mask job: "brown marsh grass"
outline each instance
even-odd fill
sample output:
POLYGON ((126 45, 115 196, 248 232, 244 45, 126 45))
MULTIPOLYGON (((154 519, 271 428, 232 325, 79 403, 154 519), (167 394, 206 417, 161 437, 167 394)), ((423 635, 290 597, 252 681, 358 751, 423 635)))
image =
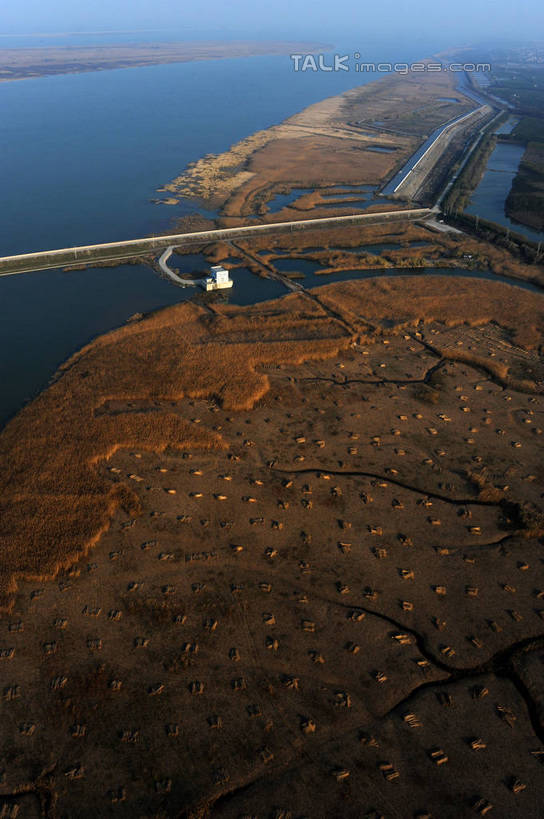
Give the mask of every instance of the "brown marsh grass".
MULTIPOLYGON (((320 301, 339 311, 347 310, 373 321, 387 321, 397 328, 417 325, 420 321, 427 322, 438 321, 450 327, 466 324, 473 327, 494 321, 509 331, 515 344, 528 349, 535 349, 541 345, 544 331, 544 304, 541 296, 506 284, 462 278, 426 276, 424 280, 416 277, 403 277, 402 282, 392 278, 373 279, 362 282, 347 282, 326 286, 319 289, 320 301)), ((455 355, 466 360, 468 353, 457 351, 455 355)))
POLYGON ((184 397, 217 399, 227 409, 248 409, 268 391, 268 378, 256 370, 263 363, 296 363, 311 358, 333 356, 349 342, 344 328, 314 306, 302 315, 298 297, 286 298, 281 309, 262 306, 245 311, 226 309, 211 319, 207 310, 188 304, 179 305, 100 337, 65 364, 61 378, 18 414, 0 435, 0 457, 2 462, 0 515, 1 527, 0 607, 7 608, 12 601, 18 577, 49 578, 78 559, 101 537, 118 507, 137 515, 138 499, 126 485, 104 478, 96 467, 122 447, 159 452, 169 449, 218 449, 226 447, 220 436, 181 417, 176 411, 129 412, 108 416, 102 410, 109 400, 176 401, 184 397))
MULTIPOLYGON (((462 279, 408 277, 401 279, 371 280, 330 285, 249 308, 219 306, 212 312, 188 303, 169 308, 96 339, 64 365, 60 378, 8 424, 0 436, 1 479, 0 529, 0 606, 10 608, 19 577, 49 578, 79 559, 102 536, 117 508, 135 516, 140 508, 135 494, 122 482, 103 476, 98 467, 122 447, 158 452, 168 448, 212 450, 227 447, 219 434, 186 420, 176 406, 164 409, 152 402, 176 402, 185 397, 214 399, 226 409, 249 410, 269 391, 268 377, 258 368, 332 358, 355 339, 346 329, 345 319, 359 334, 374 322, 379 336, 386 321, 391 333, 422 322, 438 321, 449 327, 496 322, 508 330, 516 344, 529 348, 540 345, 544 328, 544 313, 538 296, 503 284, 462 279), (145 409, 108 415, 104 408, 108 401, 142 401, 145 409)), ((502 381, 509 382, 506 368, 454 348, 438 351, 442 356, 482 366, 502 381)))

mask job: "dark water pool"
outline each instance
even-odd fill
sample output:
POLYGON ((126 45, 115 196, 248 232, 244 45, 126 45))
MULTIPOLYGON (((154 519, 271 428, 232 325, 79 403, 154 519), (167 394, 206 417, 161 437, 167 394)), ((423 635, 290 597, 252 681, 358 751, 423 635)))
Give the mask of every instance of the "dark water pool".
POLYGON ((294 202, 303 195, 313 192, 313 189, 294 189, 286 194, 277 194, 265 204, 271 213, 276 213, 294 202))
POLYGON ((172 270, 177 271, 182 274, 208 274, 210 266, 206 258, 203 254, 193 254, 179 255, 174 253, 168 260, 168 265, 172 270))
POLYGON ((471 196, 466 212, 497 223, 527 237, 535 242, 544 241, 544 232, 540 232, 512 220, 505 214, 505 203, 516 175, 525 150, 523 145, 504 143, 498 143, 490 155, 485 172, 479 184, 471 196))
POLYGON ((397 149, 396 147, 392 147, 376 145, 366 146, 365 150, 382 153, 394 153, 397 149))
POLYGON ((311 274, 318 270, 322 269, 322 265, 312 260, 295 258, 275 259, 274 262, 274 267, 280 272, 285 273, 300 272, 306 275, 311 274))

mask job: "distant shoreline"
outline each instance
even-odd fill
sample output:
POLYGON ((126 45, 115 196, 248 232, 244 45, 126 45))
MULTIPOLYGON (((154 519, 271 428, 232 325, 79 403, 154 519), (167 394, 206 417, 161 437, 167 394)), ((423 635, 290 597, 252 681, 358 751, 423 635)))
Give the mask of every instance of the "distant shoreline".
POLYGON ((307 53, 330 50, 331 44, 291 41, 254 42, 250 41, 226 42, 210 41, 198 43, 191 42, 136 44, 120 44, 105 46, 75 46, 24 48, 0 48, 0 82, 60 75, 183 62, 255 56, 287 55, 291 53, 307 53))

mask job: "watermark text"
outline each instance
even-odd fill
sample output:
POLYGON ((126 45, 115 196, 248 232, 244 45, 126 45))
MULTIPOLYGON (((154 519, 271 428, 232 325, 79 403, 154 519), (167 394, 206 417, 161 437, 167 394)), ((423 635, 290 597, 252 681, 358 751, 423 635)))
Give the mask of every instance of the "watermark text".
POLYGON ((353 55, 297 54, 290 55, 294 71, 299 72, 311 71, 316 72, 328 72, 351 71, 358 73, 397 73, 405 75, 409 73, 460 72, 491 72, 491 63, 461 63, 417 62, 412 63, 400 62, 396 63, 386 62, 363 62, 359 52, 355 52, 353 55))

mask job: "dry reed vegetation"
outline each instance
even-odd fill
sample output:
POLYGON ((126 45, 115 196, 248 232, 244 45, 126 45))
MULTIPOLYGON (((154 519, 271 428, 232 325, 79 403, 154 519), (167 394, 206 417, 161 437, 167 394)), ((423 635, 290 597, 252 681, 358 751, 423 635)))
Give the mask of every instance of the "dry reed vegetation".
POLYGON ((22 798, 38 793, 58 816, 262 816, 337 816, 409 816, 443 816, 494 803, 502 815, 538 816, 541 719, 542 592, 538 574, 542 529, 539 442, 543 397, 506 390, 472 364, 476 355, 506 375, 509 366, 541 366, 538 356, 516 347, 499 323, 470 327, 495 312, 508 328, 522 317, 530 327, 541 328, 540 296, 516 291, 516 305, 503 305, 511 289, 500 284, 441 279, 356 282, 324 287, 249 308, 176 306, 96 340, 66 364, 63 376, 4 431, 0 445, 11 483, 3 488, 3 573, 45 575, 63 560, 67 565, 100 538, 91 556, 49 584, 21 583, 1 644, 0 755, 6 770, 0 782, 0 816, 26 813, 22 798))
POLYGON ((136 514, 138 507, 134 494, 124 484, 113 485, 101 477, 95 466, 123 447, 162 451, 168 447, 176 449, 213 449, 225 446, 218 434, 195 425, 172 411, 159 411, 150 404, 148 411, 124 413, 110 418, 100 414, 101 407, 109 400, 175 401, 185 396, 214 397, 227 409, 248 409, 268 391, 268 379, 255 370, 262 363, 289 363, 336 354, 348 341, 345 330, 319 309, 301 311, 297 296, 285 299, 282 310, 260 307, 241 312, 225 310, 212 318, 206 310, 189 304, 179 305, 97 339, 64 366, 64 376, 19 413, 0 435, 0 455, 3 465, 1 481, 1 535, 0 606, 10 606, 19 576, 50 577, 79 558, 102 534, 117 507, 136 514))
MULTIPOLYGON (((257 236, 251 239, 251 249, 253 253, 262 250, 266 250, 273 254, 277 249, 301 252, 308 248, 327 249, 336 245, 347 251, 351 247, 384 242, 408 242, 414 240, 438 241, 436 234, 423 227, 419 223, 409 222, 395 222, 365 226, 359 225, 350 225, 326 229, 307 230, 302 233, 284 234, 278 237, 262 236, 257 236)), ((245 247, 249 244, 239 241, 240 246, 245 247)))
MULTIPOLYGON (((542 308, 533 294, 489 282, 427 278, 423 292, 419 278, 338 283, 313 291, 313 296, 293 295, 251 308, 217 307, 214 313, 190 304, 178 305, 97 339, 65 365, 62 377, 16 417, 0 435, 2 468, 0 601, 3 607, 10 606, 19 576, 50 577, 79 558, 104 532, 116 507, 136 514, 139 506, 131 490, 123 483, 112 484, 100 475, 96 464, 111 457, 120 447, 162 451, 169 448, 217 449, 226 446, 219 435, 182 417, 177 409, 157 407, 151 402, 176 401, 184 397, 216 399, 226 409, 249 410, 269 389, 268 377, 257 369, 262 365, 295 364, 334 356, 353 341, 340 317, 347 319, 352 327, 367 332, 368 322, 380 326, 385 320, 397 329, 420 322, 438 321, 450 327, 462 324, 476 325, 493 321, 508 329, 517 345, 533 348, 541 343, 544 321, 542 308), (116 400, 149 402, 145 409, 106 416, 100 413, 106 402, 116 400)), ((501 379, 508 379, 508 369, 461 350, 440 350, 444 356, 481 365, 501 379)), ((538 389, 527 381, 526 388, 538 389)))
MULTIPOLYGON (((222 216, 238 220, 239 216, 250 215, 254 210, 253 198, 265 189, 270 199, 276 186, 293 188, 326 187, 338 184, 379 183, 391 172, 397 160, 397 154, 378 153, 365 150, 359 140, 306 136, 301 145, 301 137, 274 139, 256 151, 251 157, 247 165, 250 176, 232 195, 226 204, 222 216)), ((285 217, 276 214, 267 217, 267 221, 278 221, 285 217)), ((297 212, 291 208, 292 217, 296 218, 297 212)))
MULTIPOLYGON (((544 286, 544 270, 542 266, 524 264, 506 249, 470 237, 465 234, 443 233, 430 229, 421 223, 407 222, 401 223, 365 226, 350 226, 319 231, 307 231, 303 234, 283 235, 273 240, 268 237, 256 237, 249 243, 239 242, 239 246, 254 253, 260 250, 269 251, 268 255, 261 255, 265 261, 272 261, 277 250, 292 251, 292 255, 319 261, 324 268, 343 269, 371 269, 377 267, 429 266, 456 267, 476 266, 481 269, 488 268, 499 275, 526 280, 544 286), (384 249, 377 255, 359 250, 363 246, 370 246, 383 243, 395 243, 399 245, 398 249, 384 249), (425 246, 411 247, 411 242, 426 242, 425 246), (357 252, 356 256, 349 252, 353 249, 357 252)), ((233 252, 224 246, 217 258, 225 258, 233 252)))
POLYGON ((326 286, 318 290, 321 302, 339 311, 347 310, 377 322, 389 321, 397 329, 423 322, 438 321, 450 327, 466 324, 472 326, 495 322, 509 331, 515 344, 528 349, 535 349, 541 345, 544 331, 544 307, 539 296, 506 284, 466 279, 427 276, 423 285, 418 277, 404 277, 401 283, 394 279, 374 279, 363 282, 348 282, 326 286))

